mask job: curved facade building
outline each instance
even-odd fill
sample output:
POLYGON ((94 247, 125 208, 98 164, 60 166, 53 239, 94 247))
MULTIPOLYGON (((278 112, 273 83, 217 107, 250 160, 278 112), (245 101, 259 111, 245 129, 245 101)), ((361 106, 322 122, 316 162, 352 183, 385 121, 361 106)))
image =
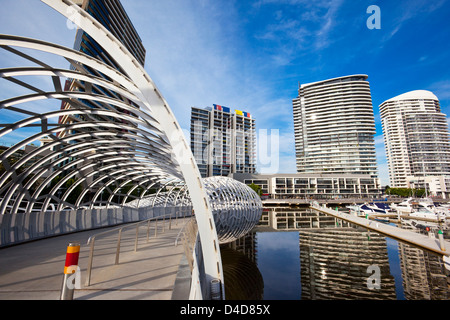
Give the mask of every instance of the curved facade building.
POLYGON ((399 95, 384 102, 380 106, 380 111, 390 178, 390 187, 408 187, 407 176, 414 176, 423 177, 429 175, 437 176, 442 175, 450 175, 450 143, 446 115, 441 112, 438 98, 432 92, 424 90, 416 90, 399 95))
POLYGON ((364 174, 370 175, 373 179, 377 177, 377 169, 374 139, 375 125, 370 88, 367 75, 352 75, 301 85, 299 89, 299 96, 293 100, 293 106, 297 172, 302 173, 364 174))

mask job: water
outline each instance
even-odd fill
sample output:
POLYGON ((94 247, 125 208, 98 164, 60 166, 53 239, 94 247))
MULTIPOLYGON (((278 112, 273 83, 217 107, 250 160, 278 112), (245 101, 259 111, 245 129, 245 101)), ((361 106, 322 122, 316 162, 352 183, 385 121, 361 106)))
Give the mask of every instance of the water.
MULTIPOLYGON (((337 222, 334 218, 306 209, 279 209, 269 211, 265 211, 258 227, 250 234, 230 246, 235 250, 245 253, 246 259, 245 265, 253 265, 251 271, 239 278, 247 280, 246 289, 253 280, 261 299, 270 300, 374 299, 391 300, 448 300, 450 296, 449 284, 450 280, 449 273, 445 268, 441 257, 384 236, 350 224, 337 222)), ((227 290, 227 298, 233 298, 232 290, 227 290)), ((234 265, 234 270, 245 269, 234 265)), ((225 283, 229 282, 225 276, 225 283)))
POLYGON ((299 232, 262 232, 256 234, 258 246, 258 268, 262 275, 264 280, 264 299, 271 300, 297 300, 301 298, 301 288, 300 265, 299 232))

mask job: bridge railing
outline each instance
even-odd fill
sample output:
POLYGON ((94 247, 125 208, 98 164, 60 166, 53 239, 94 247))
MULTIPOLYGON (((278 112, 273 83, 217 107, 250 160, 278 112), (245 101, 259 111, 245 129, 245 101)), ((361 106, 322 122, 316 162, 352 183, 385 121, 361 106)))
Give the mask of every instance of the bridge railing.
POLYGON ((131 223, 114 229, 98 233, 88 239, 87 245, 90 245, 90 249, 85 286, 90 286, 93 262, 95 250, 95 241, 100 237, 117 233, 117 237, 115 259, 114 265, 119 265, 122 236, 123 230, 128 229, 135 229, 136 231, 134 241, 134 250, 136 253, 138 249, 140 229, 142 225, 146 226, 146 239, 147 243, 151 239, 150 232, 152 224, 154 229, 154 238, 158 237, 158 223, 162 224, 161 229, 164 234, 168 222, 168 230, 170 230, 172 226, 172 220, 174 220, 177 225, 179 218, 185 218, 185 211, 177 210, 175 214, 171 213, 141 221, 135 223, 131 223))
POLYGON ((180 239, 183 246, 186 258, 188 262, 191 272, 193 271, 193 253, 197 236, 198 231, 198 227, 195 219, 191 218, 185 224, 179 232, 175 241, 175 246, 178 246, 180 239))
POLYGON ((187 221, 180 231, 175 241, 175 245, 178 245, 180 239, 181 240, 190 269, 191 273, 191 283, 190 287, 189 300, 198 300, 209 299, 207 292, 208 292, 206 276, 205 272, 203 254, 202 254, 200 238, 198 232, 198 227, 195 219, 192 218, 187 221))
POLYGON ((166 206, 144 207, 127 207, 101 208, 72 210, 39 212, 21 212, 9 214, 0 214, 0 247, 4 247, 21 243, 70 233, 102 228, 118 226, 125 224, 141 221, 171 213, 174 215, 176 211, 182 211, 179 215, 191 215, 192 210, 192 206, 186 205, 178 206, 166 206))

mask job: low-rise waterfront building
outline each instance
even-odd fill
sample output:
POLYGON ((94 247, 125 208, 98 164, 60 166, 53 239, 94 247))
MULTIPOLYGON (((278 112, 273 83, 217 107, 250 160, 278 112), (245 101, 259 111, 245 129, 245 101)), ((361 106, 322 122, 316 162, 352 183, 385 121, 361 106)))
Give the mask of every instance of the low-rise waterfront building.
POLYGON ((234 173, 233 178, 248 185, 253 184, 260 186, 263 194, 267 194, 270 198, 279 199, 285 198, 322 199, 353 198, 375 198, 381 196, 381 186, 378 178, 371 177, 370 175, 342 174, 307 174, 303 173, 285 174, 260 174, 234 173))
POLYGON ((442 176, 427 176, 423 177, 413 176, 407 176, 406 179, 407 187, 413 189, 425 189, 429 196, 441 198, 446 199, 450 198, 450 176, 440 175, 442 176))

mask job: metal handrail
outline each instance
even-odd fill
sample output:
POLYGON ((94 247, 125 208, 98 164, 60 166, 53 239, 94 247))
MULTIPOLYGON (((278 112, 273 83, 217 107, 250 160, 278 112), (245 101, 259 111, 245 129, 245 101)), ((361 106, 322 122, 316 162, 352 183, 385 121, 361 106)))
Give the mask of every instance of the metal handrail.
MULTIPOLYGON (((152 218, 134 223, 127 224, 127 225, 110 230, 104 231, 90 237, 87 242, 87 245, 90 245, 90 251, 85 286, 89 286, 90 282, 93 260, 95 241, 97 237, 116 232, 118 232, 118 237, 116 251, 115 261, 115 265, 119 264, 120 249, 122 232, 123 229, 132 227, 136 227, 136 231, 134 251, 137 252, 138 246, 138 242, 139 228, 141 224, 147 223, 147 243, 149 240, 150 222, 155 220, 155 237, 157 237, 158 224, 158 220, 163 220, 163 233, 165 230, 165 224, 166 216, 169 216, 169 231, 171 228, 171 222, 173 213, 152 218)), ((175 214, 176 223, 177 223, 178 213, 181 211, 176 211, 175 214)))
POLYGON ((186 232, 185 230, 188 224, 192 222, 191 221, 189 218, 189 221, 188 219, 178 233, 176 238, 175 241, 174 245, 177 246, 178 246, 178 242, 182 234, 186 232))
POLYGON ((189 264, 191 272, 192 273, 194 266, 194 252, 195 242, 197 238, 198 234, 198 229, 195 218, 191 218, 186 222, 180 230, 175 240, 175 246, 177 246, 180 238, 182 235, 182 242, 187 260, 189 264))

